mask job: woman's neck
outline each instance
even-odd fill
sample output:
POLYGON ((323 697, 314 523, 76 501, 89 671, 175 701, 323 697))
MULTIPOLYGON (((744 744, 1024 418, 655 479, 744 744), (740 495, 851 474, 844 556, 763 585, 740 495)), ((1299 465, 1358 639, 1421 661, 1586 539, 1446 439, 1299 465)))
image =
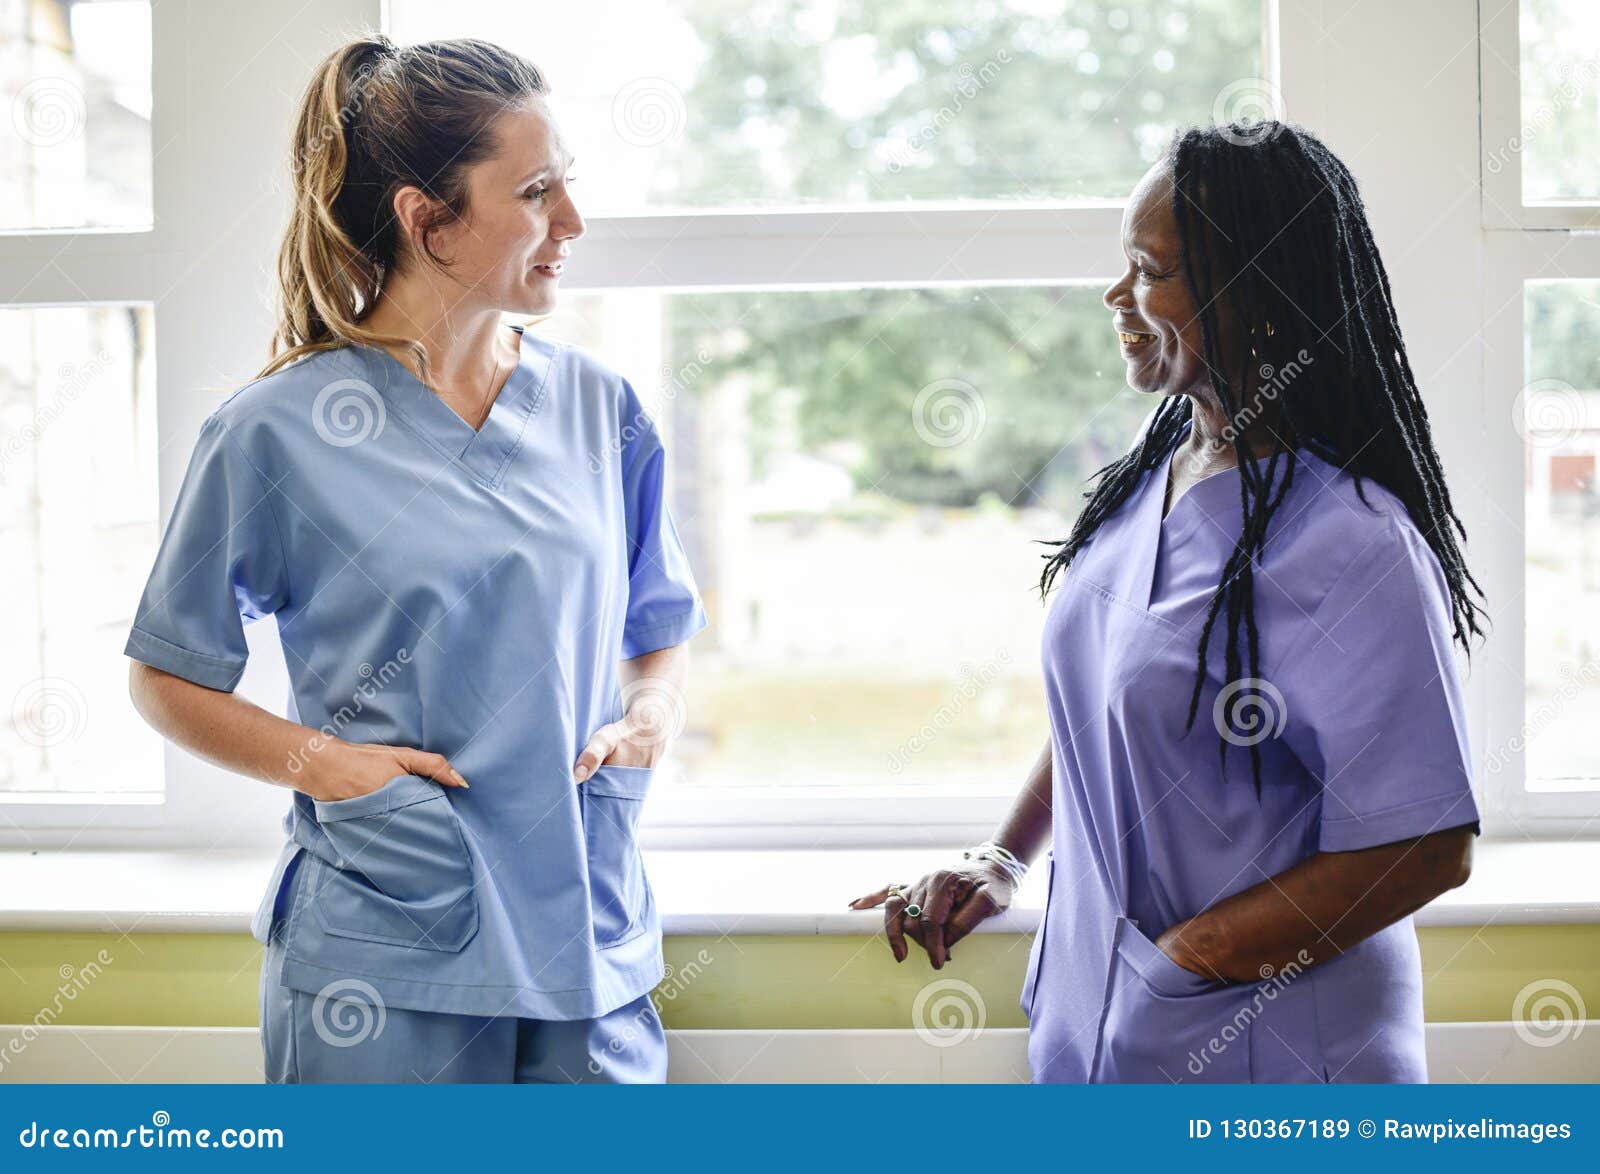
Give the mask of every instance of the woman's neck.
MULTIPOLYGON (((510 340, 501 338, 501 315, 496 309, 464 305, 458 287, 399 277, 386 286, 362 325, 379 334, 417 341, 428 355, 428 384, 437 390, 456 389, 480 392, 506 364, 510 340)), ((416 375, 414 356, 403 347, 390 352, 416 375)))

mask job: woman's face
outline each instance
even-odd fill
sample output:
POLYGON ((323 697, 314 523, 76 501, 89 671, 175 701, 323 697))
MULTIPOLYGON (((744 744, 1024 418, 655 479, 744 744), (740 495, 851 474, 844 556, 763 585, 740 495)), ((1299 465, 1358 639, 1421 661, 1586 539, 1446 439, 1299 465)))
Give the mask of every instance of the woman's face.
POLYGON ((527 109, 502 113, 491 126, 498 146, 492 155, 466 172, 467 200, 464 221, 447 227, 435 236, 435 251, 450 263, 450 273, 464 288, 461 296, 502 312, 535 315, 552 311, 565 258, 586 227, 571 198, 568 184, 572 158, 562 143, 543 98, 536 98, 527 109))
MULTIPOLYGON (((1104 302, 1111 311, 1127 368, 1127 384, 1136 391, 1170 395, 1197 391, 1210 396, 1204 359, 1202 328, 1184 270, 1182 249, 1172 205, 1172 179, 1169 164, 1159 163, 1144 176, 1133 191, 1122 220, 1121 239, 1127 268, 1104 295, 1104 302)), ((1217 307, 1226 322, 1226 306, 1220 299, 1217 307)))

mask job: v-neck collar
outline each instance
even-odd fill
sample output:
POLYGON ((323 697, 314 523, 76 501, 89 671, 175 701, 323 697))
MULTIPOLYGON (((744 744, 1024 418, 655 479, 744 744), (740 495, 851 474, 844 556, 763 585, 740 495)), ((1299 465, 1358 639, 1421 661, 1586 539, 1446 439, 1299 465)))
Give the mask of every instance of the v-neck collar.
POLYGON ((383 349, 359 344, 352 345, 389 410, 439 454, 461 466, 489 488, 500 486, 508 466, 522 445, 528 423, 542 402, 553 348, 523 327, 513 326, 520 334, 518 360, 497 394, 481 427, 475 430, 405 366, 383 349))
MULTIPOLYGON (((1170 552, 1188 540, 1202 526, 1213 525, 1227 534, 1236 535, 1242 523, 1238 465, 1201 478, 1174 502, 1170 511, 1163 513, 1171 468, 1178 447, 1187 440, 1190 430, 1187 426, 1163 461, 1148 472, 1139 489, 1142 497, 1136 502, 1131 539, 1135 549, 1127 562, 1126 597, 1146 611, 1151 605, 1157 568, 1163 549, 1170 552)), ((1291 455, 1301 467, 1314 455, 1304 446, 1291 455)))

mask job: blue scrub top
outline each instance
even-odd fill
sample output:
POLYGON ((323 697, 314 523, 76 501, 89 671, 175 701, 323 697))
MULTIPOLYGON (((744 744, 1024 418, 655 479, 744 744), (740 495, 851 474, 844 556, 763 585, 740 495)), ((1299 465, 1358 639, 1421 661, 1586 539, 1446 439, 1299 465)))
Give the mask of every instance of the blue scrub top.
POLYGON ((1166 928, 1319 852, 1361 849, 1476 822, 1463 697, 1453 650, 1449 596, 1441 567, 1398 498, 1369 480, 1362 483, 1304 448, 1254 576, 1261 677, 1231 688, 1225 671, 1226 615, 1219 618, 1194 728, 1184 731, 1205 611, 1241 528, 1239 472, 1228 470, 1196 483, 1162 516, 1170 459, 1150 472, 1064 571, 1048 611, 1042 649, 1053 742, 1053 841, 1046 913, 1034 944, 1021 1002, 1031 1021, 1030 1055, 1035 1081, 1248 1082, 1425 1080, 1420 959, 1409 916, 1332 960, 1241 983, 1214 982, 1178 966, 1154 942, 1166 928), (1250 742, 1262 752, 1262 791, 1258 798, 1251 775, 1250 742), (1231 743, 1224 768, 1219 759, 1218 697, 1231 743))
POLYGON ((576 785, 571 766, 594 730, 623 716, 617 662, 686 641, 708 622, 662 491, 665 457, 657 431, 630 384, 586 354, 523 331, 519 361, 477 432, 387 352, 359 345, 318 353, 242 388, 205 421, 126 646, 127 655, 215 690, 233 690, 247 662, 243 622, 275 614, 292 683, 291 718, 350 742, 414 746, 446 755, 472 785, 464 791, 405 774, 364 796, 327 803, 296 793, 285 826, 289 840, 252 928, 262 942, 289 866, 301 870, 285 936, 284 984, 310 993, 359 978, 391 1007, 487 1016, 573 1019, 597 1017, 650 991, 663 975, 658 916, 634 837, 652 770, 609 766, 576 785))

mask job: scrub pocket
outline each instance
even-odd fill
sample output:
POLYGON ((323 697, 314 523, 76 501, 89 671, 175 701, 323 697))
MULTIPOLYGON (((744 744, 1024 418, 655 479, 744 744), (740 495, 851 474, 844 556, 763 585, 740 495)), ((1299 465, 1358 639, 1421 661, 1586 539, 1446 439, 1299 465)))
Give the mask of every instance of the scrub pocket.
POLYGON ((460 951, 478 930, 478 910, 474 891, 472 858, 458 817, 439 783, 411 774, 397 777, 373 792, 345 800, 314 802, 317 819, 337 857, 331 863, 321 857, 308 894, 318 920, 329 934, 368 941, 447 952, 460 951))
POLYGON ((637 842, 637 829, 654 769, 602 764, 590 778, 578 785, 588 860, 591 912, 597 948, 619 944, 643 930, 649 895, 637 842))
POLYGON ((1097 1082, 1128 1083, 1246 1083, 1251 1081, 1250 1038, 1254 985, 1217 982, 1177 965, 1127 917, 1117 917, 1100 1043, 1092 1077, 1097 1082))
POLYGON ((1020 1005, 1025 1015, 1031 1022, 1032 1014, 1042 962, 1053 896, 1055 862, 1052 850, 1047 858, 1046 895, 1045 904, 1030 952, 1027 970, 1020 998, 1020 1005))

